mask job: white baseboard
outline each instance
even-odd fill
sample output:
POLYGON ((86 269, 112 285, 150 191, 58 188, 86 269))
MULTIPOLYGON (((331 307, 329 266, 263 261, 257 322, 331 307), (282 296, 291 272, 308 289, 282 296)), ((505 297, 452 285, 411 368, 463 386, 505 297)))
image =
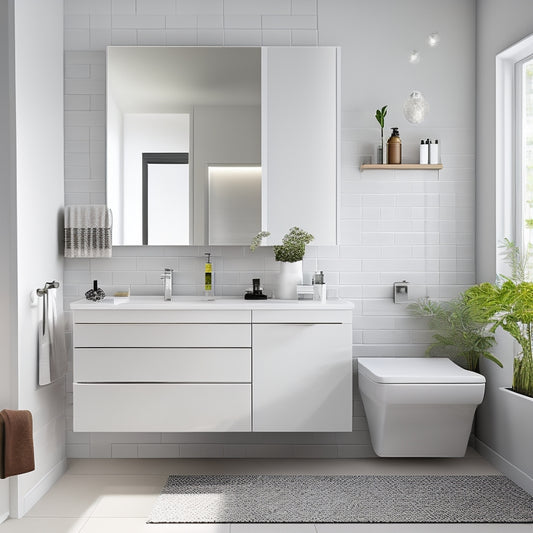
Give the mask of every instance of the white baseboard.
POLYGON ((500 470, 504 474, 514 482, 533 496, 533 478, 531 477, 495 451, 483 442, 476 438, 475 441, 475 447, 478 452, 500 470))
POLYGON ((9 518, 9 512, 3 513, 5 514, 0 515, 0 524, 2 523, 9 518))
POLYGON ((67 468, 67 459, 65 458, 60 462, 41 479, 38 484, 29 491, 23 498, 23 514, 19 518, 25 515, 44 495, 64 473, 67 468))

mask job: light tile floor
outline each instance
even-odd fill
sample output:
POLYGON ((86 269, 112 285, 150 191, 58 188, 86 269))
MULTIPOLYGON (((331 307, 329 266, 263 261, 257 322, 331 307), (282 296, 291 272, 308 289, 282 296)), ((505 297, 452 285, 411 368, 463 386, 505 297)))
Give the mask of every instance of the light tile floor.
POLYGON ((145 524, 146 519, 169 474, 188 473, 192 474, 213 473, 248 474, 258 473, 327 475, 344 474, 446 475, 461 474, 473 475, 498 474, 496 470, 473 450, 469 450, 465 459, 412 459, 304 460, 257 460, 235 459, 228 460, 146 459, 71 459, 67 472, 37 504, 20 520, 10 519, 0 525, 0 533, 228 533, 401 533, 406 532, 455 533, 492 533, 501 532, 518 533, 533 532, 532 524, 342 524, 202 524, 197 525, 161 524, 145 524))

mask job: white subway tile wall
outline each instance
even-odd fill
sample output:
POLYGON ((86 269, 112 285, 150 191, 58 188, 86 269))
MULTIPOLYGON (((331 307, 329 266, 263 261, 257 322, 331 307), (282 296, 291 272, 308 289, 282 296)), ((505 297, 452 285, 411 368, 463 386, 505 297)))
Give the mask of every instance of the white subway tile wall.
MULTIPOLYGON (((392 283, 408 279, 411 297, 450 298, 474 282, 474 133, 465 120, 463 128, 436 128, 425 135, 437 137, 446 151, 441 155, 446 168, 440 171, 359 171, 359 162, 373 155, 377 129, 358 126, 353 109, 342 109, 339 246, 309 247, 303 264, 307 282, 315 269, 325 270, 329 296, 338 296, 353 302, 353 357, 362 356, 422 356, 431 337, 423 320, 410 317, 405 306, 392 303, 392 283)), ((115 45, 318 45, 320 24, 318 0, 91 0, 65 0, 65 205, 105 203, 105 46, 115 45)), ((275 433, 271 434, 179 433, 73 433, 72 428, 72 368, 68 380, 67 452, 69 457, 361 457, 373 455, 366 422, 357 387, 357 374, 354 362, 353 432, 345 434, 275 433)), ((112 259, 66 259, 64 279, 65 310, 90 287, 94 278, 102 285, 130 285, 132 295, 163 293, 159 275, 165 266, 175 269, 174 294, 202 295, 204 251, 213 253, 216 295, 241 295, 255 277, 260 277, 267 292, 271 292, 279 269, 270 249, 258 249, 253 255, 247 247, 190 247, 114 247, 112 259)), ((404 145, 404 154, 414 154, 417 149, 414 137, 404 145)), ((71 316, 68 312, 67 343, 71 346, 71 316)))

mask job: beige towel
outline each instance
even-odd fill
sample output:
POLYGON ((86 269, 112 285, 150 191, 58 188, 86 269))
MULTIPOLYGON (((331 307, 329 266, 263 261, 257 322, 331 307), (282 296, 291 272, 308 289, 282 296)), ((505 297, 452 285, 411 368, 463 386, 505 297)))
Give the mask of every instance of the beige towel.
POLYGON ((35 470, 33 440, 33 429, 32 416, 30 411, 20 410, 18 411, 5 409, 0 412, 0 478, 3 479, 12 476, 29 472, 35 470))

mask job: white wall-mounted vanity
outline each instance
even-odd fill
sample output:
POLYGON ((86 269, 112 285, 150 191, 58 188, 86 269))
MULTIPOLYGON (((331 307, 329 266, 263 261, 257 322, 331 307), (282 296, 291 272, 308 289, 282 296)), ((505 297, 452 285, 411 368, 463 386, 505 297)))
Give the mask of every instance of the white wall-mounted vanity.
POLYGON ((80 301, 73 303, 74 384, 73 431, 145 432, 339 432, 352 430, 352 304, 334 300, 325 304, 309 301, 248 301, 240 299, 196 300, 188 298, 175 298, 170 303, 154 297, 131 297, 129 302, 118 305, 80 301))

